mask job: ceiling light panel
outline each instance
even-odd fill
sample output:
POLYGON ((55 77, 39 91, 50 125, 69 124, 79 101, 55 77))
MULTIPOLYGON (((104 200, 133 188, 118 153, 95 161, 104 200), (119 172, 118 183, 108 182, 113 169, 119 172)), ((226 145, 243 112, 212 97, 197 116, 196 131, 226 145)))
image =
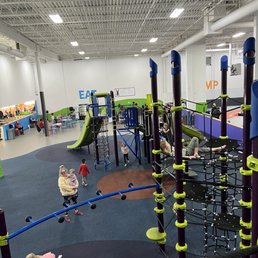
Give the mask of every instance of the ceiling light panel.
POLYGON ((245 32, 240 32, 235 34, 231 37, 233 38, 237 38, 242 36, 246 34, 245 32))
POLYGON ((74 47, 80 46, 79 45, 77 41, 73 41, 69 43, 74 47))
POLYGON ((62 23, 63 23, 63 21, 61 17, 60 18, 59 14, 52 14, 54 15, 49 15, 50 19, 55 23, 57 24, 62 23))
POLYGON ((177 8, 173 10, 169 17, 172 18, 177 18, 183 13, 184 9, 185 8, 177 8))
MULTIPOLYGON (((168 0, 164 1, 142 0, 136 1, 130 0, 124 1, 120 0, 114 1, 92 0, 85 1, 79 0, 51 0, 9 1, 5 0, 0 3, 0 10, 1 20, 13 29, 17 31, 27 38, 58 55, 63 59, 78 58, 78 51, 74 51, 70 43, 72 38, 80 42, 80 47, 87 50, 87 55, 102 58, 106 56, 132 56, 140 50, 150 39, 154 35, 158 35, 158 41, 149 48, 147 53, 159 55, 171 49, 196 33, 203 29, 203 13, 209 14, 217 5, 219 1, 211 1, 205 0, 195 1, 185 0, 183 6, 178 6, 183 1, 168 0), (48 14, 58 14, 65 21, 65 26, 53 26, 48 14), (175 19, 169 19, 170 11, 182 7, 186 10, 180 16, 180 23, 175 19), (63 43, 68 41, 68 45, 63 43)), ((226 8, 228 13, 237 8, 238 8, 237 1, 230 1, 222 0, 221 5, 226 8)), ((224 39, 213 41, 214 45, 223 42, 224 39)))

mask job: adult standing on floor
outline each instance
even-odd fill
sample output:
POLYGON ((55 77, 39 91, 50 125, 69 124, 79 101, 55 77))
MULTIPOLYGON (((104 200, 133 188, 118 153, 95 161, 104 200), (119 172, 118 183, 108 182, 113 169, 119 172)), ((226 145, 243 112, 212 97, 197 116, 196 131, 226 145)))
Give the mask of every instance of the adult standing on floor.
POLYGON ((170 127, 169 127, 168 123, 164 123, 163 126, 161 133, 162 135, 166 140, 167 141, 168 141, 171 146, 172 144, 172 138, 173 138, 170 127))
MULTIPOLYGON (((66 169, 63 165, 59 167, 59 169, 58 186, 60 190, 62 196, 63 196, 65 203, 69 204, 67 205, 72 205, 77 203, 78 195, 78 188, 79 184, 77 178, 76 181, 75 180, 74 184, 70 184, 70 181, 67 169, 66 169)), ((72 221, 71 220, 68 214, 68 212, 66 212, 65 215, 65 220, 68 222, 72 221)), ((84 214, 77 209, 74 210, 75 215, 82 215, 84 214)))

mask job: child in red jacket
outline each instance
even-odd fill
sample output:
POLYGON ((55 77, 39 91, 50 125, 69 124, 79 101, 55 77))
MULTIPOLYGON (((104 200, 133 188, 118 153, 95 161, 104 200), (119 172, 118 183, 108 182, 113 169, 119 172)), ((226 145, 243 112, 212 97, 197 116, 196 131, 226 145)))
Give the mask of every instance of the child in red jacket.
POLYGON ((88 165, 86 164, 86 160, 84 159, 82 159, 82 163, 79 168, 79 173, 78 171, 79 175, 83 176, 82 177, 82 186, 86 186, 88 185, 87 182, 87 177, 90 172, 89 171, 88 165))

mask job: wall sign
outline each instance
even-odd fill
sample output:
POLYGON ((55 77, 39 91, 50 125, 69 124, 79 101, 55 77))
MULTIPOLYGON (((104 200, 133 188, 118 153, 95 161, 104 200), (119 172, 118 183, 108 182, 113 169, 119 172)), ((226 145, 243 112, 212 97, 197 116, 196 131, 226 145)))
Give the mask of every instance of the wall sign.
POLYGON ((130 87, 126 88, 115 88, 114 91, 114 95, 117 97, 124 97, 131 96, 135 96, 135 88, 133 87, 130 87))
POLYGON ((206 88, 209 90, 215 89, 218 85, 219 84, 217 80, 208 80, 210 81, 206 81, 206 88))
POLYGON ((79 90, 79 98, 82 99, 86 99, 91 96, 91 93, 94 93, 98 90, 79 90))
POLYGON ((232 64, 230 68, 230 75, 232 76, 241 75, 241 63, 236 63, 238 64, 232 64))

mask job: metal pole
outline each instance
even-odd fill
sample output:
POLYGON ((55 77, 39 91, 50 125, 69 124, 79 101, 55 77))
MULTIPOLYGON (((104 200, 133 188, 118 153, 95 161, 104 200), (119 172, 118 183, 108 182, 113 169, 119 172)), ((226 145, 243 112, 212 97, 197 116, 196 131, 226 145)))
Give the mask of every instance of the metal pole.
MULTIPOLYGON (((227 132, 227 126, 226 113, 227 105, 226 101, 227 97, 227 81, 228 61, 228 57, 226 56, 222 56, 220 62, 221 60, 221 69, 220 67, 221 73, 221 118, 220 116, 221 122, 221 134, 220 139, 224 140, 228 139, 227 132)), ((227 158, 225 153, 222 153, 220 157, 221 163, 221 170, 220 181, 223 183, 227 183, 227 158)), ((227 188, 225 187, 221 187, 221 213, 227 213, 227 188)))
POLYGON ((174 119, 175 130, 174 134, 175 148, 175 163, 172 165, 176 172, 176 191, 174 194, 176 201, 174 207, 177 212, 177 219, 176 223, 178 235, 178 242, 176 245, 176 249, 178 252, 180 258, 185 258, 186 256, 187 245, 185 242, 185 227, 187 226, 187 222, 185 219, 185 215, 184 211, 186 207, 185 198, 185 194, 183 186, 183 177, 184 165, 182 159, 182 134, 181 115, 183 107, 181 105, 181 58, 178 52, 173 50, 171 53, 171 71, 173 82, 174 108, 173 106, 171 111, 175 112, 174 119))
POLYGON ((247 157, 250 156, 251 152, 250 128, 251 116, 250 112, 251 98, 251 85, 253 81, 253 70, 255 62, 255 39, 251 37, 247 39, 244 43, 243 50, 243 60, 245 68, 244 69, 244 105, 242 105, 243 115, 243 167, 239 169, 242 176, 243 187, 244 186, 242 193, 242 200, 239 202, 242 207, 242 218, 241 222, 242 228, 240 232, 241 241, 240 248, 246 248, 251 246, 250 242, 251 238, 251 209, 252 205, 251 192, 251 179, 252 171, 248 169, 247 162, 247 157))
POLYGON ((152 128, 152 111, 149 111, 148 114, 148 127, 149 131, 148 136, 149 134, 148 143, 148 147, 147 147, 149 151, 149 155, 148 160, 149 164, 152 160, 153 162, 153 153, 152 155, 151 149, 153 149, 153 139, 152 135, 153 137, 152 128))
POLYGON ((8 235, 7 234, 7 230, 5 218, 4 212, 1 208, 0 210, 0 246, 2 257, 3 258, 11 258, 11 254, 9 244, 7 239, 8 235))
MULTIPOLYGON (((252 116, 251 126, 250 137, 252 141, 253 153, 253 155, 249 156, 247 160, 248 167, 253 170, 252 177, 252 187, 253 185, 252 192, 252 245, 255 246, 257 245, 258 235, 258 215, 257 217, 258 211, 258 157, 258 118, 257 114, 258 102, 258 81, 254 81, 253 86, 252 84, 251 107, 251 118, 252 116)), ((258 258, 258 254, 255 254, 251 256, 254 258, 258 258)))
POLYGON ((143 131, 144 147, 144 157, 147 157, 147 146, 146 141, 147 143, 146 138, 147 134, 146 127, 146 108, 145 106, 141 109, 143 110, 142 114, 143 124, 143 131))
POLYGON ((41 70, 39 57, 39 53, 38 46, 37 46, 35 54, 36 67, 37 73, 38 82, 40 94, 41 107, 42 111, 42 115, 44 123, 44 126, 45 136, 48 136, 49 134, 48 127, 48 123, 46 114, 46 110, 44 94, 43 90, 42 81, 42 75, 41 70))
POLYGON ((98 136, 96 128, 97 127, 97 123, 100 121, 98 121, 99 117, 98 119, 98 114, 96 110, 97 105, 98 107, 97 100, 95 104, 94 97, 94 93, 91 92, 92 111, 93 117, 93 132, 94 136, 95 152, 96 164, 100 164, 99 151, 98 142, 98 138, 97 138, 98 136))
MULTIPOLYGON (((153 151, 154 159, 153 172, 153 176, 158 185, 161 186, 162 182, 161 163, 160 153, 161 153, 160 149, 159 128, 159 118, 158 103, 157 80, 157 64, 150 58, 150 64, 151 70, 150 74, 151 80, 151 86, 153 102, 153 151)), ((164 228, 164 215, 163 217, 164 210, 163 203, 165 200, 164 194, 161 187, 158 186, 154 194, 157 205, 155 209, 154 209, 157 214, 158 222, 158 228, 152 228, 147 231, 147 236, 152 240, 156 241, 159 245, 161 251, 165 252, 166 234, 164 228)))
POLYGON ((113 91, 110 91, 111 98, 112 114, 113 133, 114 144, 115 158, 116 162, 116 166, 119 166, 118 147, 117 138, 117 133, 116 128, 117 130, 116 117, 116 113, 115 106, 114 95, 113 91))
POLYGON ((145 123, 146 139, 146 151, 148 163, 150 163, 150 148, 149 141, 150 137, 149 134, 150 136, 149 123, 149 111, 147 110, 145 110, 145 123))

